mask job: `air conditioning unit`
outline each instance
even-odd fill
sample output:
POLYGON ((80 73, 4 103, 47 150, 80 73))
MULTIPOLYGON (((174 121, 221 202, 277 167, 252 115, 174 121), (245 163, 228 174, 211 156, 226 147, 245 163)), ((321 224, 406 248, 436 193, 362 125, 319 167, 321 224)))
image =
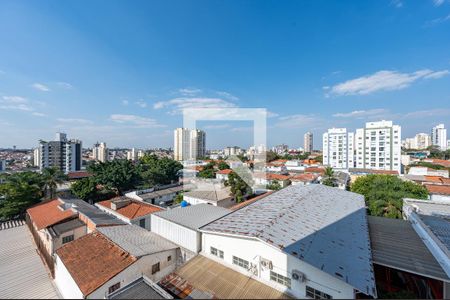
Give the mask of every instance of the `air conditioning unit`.
POLYGON ((273 269, 273 266, 272 261, 271 261, 267 259, 261 258, 261 266, 265 268, 267 268, 271 270, 273 269))
POLYGON ((305 282, 306 280, 306 275, 303 273, 297 270, 293 270, 292 273, 292 279, 296 280, 300 282, 305 282))

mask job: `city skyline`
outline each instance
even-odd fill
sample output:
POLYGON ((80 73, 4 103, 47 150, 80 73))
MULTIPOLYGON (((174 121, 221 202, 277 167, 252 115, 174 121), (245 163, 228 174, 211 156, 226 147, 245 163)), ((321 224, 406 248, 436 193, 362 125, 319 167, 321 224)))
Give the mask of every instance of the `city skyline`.
MULTIPOLYGON (((441 123, 450 128, 450 43, 448 39, 450 3, 446 0, 438 5, 431 0, 415 3, 388 0, 371 3, 286 2, 282 7, 269 2, 264 5, 216 2, 180 3, 176 9, 164 2, 142 3, 139 10, 125 3, 113 2, 106 6, 100 3, 54 2, 27 3, 19 1, 3 1, 0 5, 0 26, 10 29, 0 32, 4 46, 0 50, 0 148, 36 148, 38 139, 50 139, 55 131, 63 131, 90 147, 98 140, 106 142, 109 147, 172 147, 173 129, 182 126, 181 109, 195 107, 225 107, 268 108, 268 146, 286 143, 292 148, 303 147, 303 135, 310 131, 315 136, 314 149, 321 149, 321 135, 331 127, 346 128, 352 132, 370 121, 392 120, 401 127, 404 138, 423 132, 430 134, 431 128, 441 123), (334 6, 345 6, 343 13, 336 15, 334 6)), ((219 149, 232 145, 251 146, 251 124, 244 122, 203 122, 199 128, 208 132, 207 149, 219 149)))

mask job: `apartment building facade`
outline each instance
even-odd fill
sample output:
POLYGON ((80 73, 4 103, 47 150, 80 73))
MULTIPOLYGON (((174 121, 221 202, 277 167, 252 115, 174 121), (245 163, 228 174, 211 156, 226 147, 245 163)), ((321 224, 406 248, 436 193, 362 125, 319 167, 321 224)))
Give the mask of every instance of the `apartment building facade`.
POLYGON ((433 145, 437 146, 443 151, 447 149, 447 129, 445 129, 445 125, 444 124, 440 124, 432 128, 431 135, 431 140, 433 145))
POLYGON ((67 173, 81 170, 82 162, 82 142, 76 139, 68 140, 66 134, 62 133, 57 133, 55 141, 39 141, 39 150, 35 152, 39 155, 39 159, 35 160, 39 163, 39 167, 41 171, 46 168, 57 168, 67 174, 67 173))
POLYGON ((204 131, 195 129, 193 130, 185 128, 178 128, 174 130, 174 159, 178 161, 190 160, 194 160, 200 157, 204 157, 206 153, 206 135, 204 131))
POLYGON ((346 128, 330 128, 327 132, 323 134, 323 164, 338 169, 348 169, 354 167, 354 133, 348 132, 346 128))

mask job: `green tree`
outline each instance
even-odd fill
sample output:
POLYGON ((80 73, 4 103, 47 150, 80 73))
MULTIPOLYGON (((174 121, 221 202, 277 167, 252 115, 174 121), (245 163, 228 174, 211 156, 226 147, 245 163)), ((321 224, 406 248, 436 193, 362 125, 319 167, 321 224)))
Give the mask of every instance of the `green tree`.
POLYGON ((220 161, 217 166, 219 170, 223 170, 231 168, 230 167, 226 162, 222 161, 220 161))
POLYGON ((237 203, 242 202, 246 196, 251 195, 252 191, 251 187, 246 183, 246 181, 250 183, 252 182, 252 177, 246 168, 239 167, 236 171, 244 177, 245 181, 238 175, 233 170, 228 176, 228 180, 224 182, 226 186, 230 186, 231 193, 232 193, 237 203))
POLYGON ((276 160, 280 158, 277 153, 276 153, 272 151, 267 151, 266 154, 266 161, 269 162, 276 160))
POLYGON ((202 168, 204 169, 200 171, 198 175, 198 177, 202 178, 209 179, 215 178, 215 163, 213 162, 211 162, 209 163, 202 168))
POLYGON ((178 193, 180 194, 175 195, 173 199, 173 202, 178 204, 182 202, 183 200, 183 193, 178 193))
POLYGON ((99 192, 97 188, 97 184, 96 180, 94 176, 84 178, 73 183, 70 188, 72 193, 78 197, 79 198, 84 200, 88 202, 94 202, 98 199, 99 192))
POLYGON ((277 191, 281 189, 282 189, 282 187, 278 181, 276 180, 274 181, 270 184, 269 184, 265 187, 270 190, 277 191))
POLYGON ((5 198, 0 203, 0 218, 4 220, 13 218, 22 214, 31 206, 39 202, 44 194, 44 183, 40 174, 33 172, 23 172, 10 175, 5 175, 1 177, 3 182, 0 186, 0 196, 5 198))
POLYGON ((333 168, 329 167, 326 167, 325 171, 324 178, 322 181, 322 184, 328 186, 335 187, 337 186, 336 179, 333 168))
POLYGON ((119 159, 111 161, 104 162, 99 162, 89 167, 89 172, 93 174, 97 183, 103 186, 105 189, 114 191, 118 195, 123 195, 124 191, 130 190, 136 188, 139 183, 141 179, 138 169, 130 160, 124 159, 119 159))
POLYGON ((320 155, 314 158, 314 160, 316 160, 318 162, 323 163, 323 155, 320 155))
POLYGON ((426 188, 421 185, 408 181, 404 181, 396 176, 388 175, 382 175, 374 174, 360 177, 352 184, 351 191, 364 195, 366 203, 368 207, 370 215, 387 217, 392 218, 402 218, 402 212, 403 198, 427 199, 428 195, 426 188))
POLYGON ((170 158, 165 157, 161 158, 153 154, 146 154, 141 158, 140 163, 140 169, 142 181, 144 187, 152 187, 156 185, 162 185, 169 184, 178 180, 179 172, 183 167, 181 163, 170 158))
POLYGON ((58 184, 62 184, 64 182, 68 179, 66 175, 60 170, 56 168, 45 168, 42 172, 42 178, 44 185, 45 196, 49 198, 49 199, 53 199, 56 195, 56 192, 58 184))

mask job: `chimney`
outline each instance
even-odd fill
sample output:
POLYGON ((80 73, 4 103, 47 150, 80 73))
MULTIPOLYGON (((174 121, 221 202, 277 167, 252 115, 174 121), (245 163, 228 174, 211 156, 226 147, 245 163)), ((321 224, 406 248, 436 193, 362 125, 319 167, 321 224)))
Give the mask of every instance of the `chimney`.
POLYGON ((113 200, 111 204, 111 209, 113 210, 117 210, 125 206, 126 206, 131 203, 131 200, 129 199, 120 199, 118 200, 113 200))

